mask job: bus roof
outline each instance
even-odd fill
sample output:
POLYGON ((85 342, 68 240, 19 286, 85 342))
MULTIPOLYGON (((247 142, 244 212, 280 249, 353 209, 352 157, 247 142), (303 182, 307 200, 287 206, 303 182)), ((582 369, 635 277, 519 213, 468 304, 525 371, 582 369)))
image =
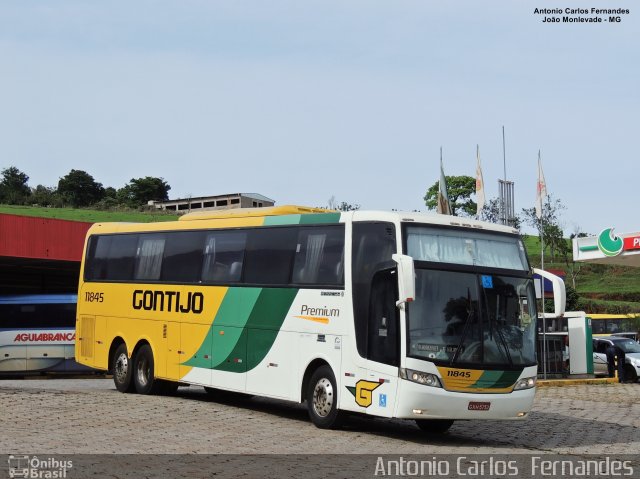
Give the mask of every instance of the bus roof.
POLYGON ((411 223, 459 227, 474 228, 472 229, 515 234, 519 234, 518 230, 512 227, 473 219, 467 217, 453 216, 427 212, 380 211, 357 210, 352 212, 354 221, 385 220, 390 220, 397 219, 403 223, 411 223))
MULTIPOLYGON (((508 226, 475 220, 470 218, 420 212, 360 210, 344 212, 312 207, 292 205, 285 206, 254 208, 240 208, 224 210, 189 213, 182 216, 178 221, 147 223, 131 223, 117 222, 97 223, 92 226, 88 234, 105 233, 123 233, 146 232, 173 230, 187 230, 203 228, 222 228, 255 227, 265 226, 266 218, 291 217, 320 216, 326 216, 326 220, 332 223, 339 220, 343 221, 383 221, 448 226, 468 228, 478 231, 498 232, 517 235, 518 230, 508 226)), ((289 223, 275 220, 268 222, 270 226, 289 223)))
POLYGON ((179 221, 189 221, 197 220, 220 219, 256 217, 275 216, 298 214, 331 213, 336 212, 333 210, 293 205, 284 205, 282 206, 256 208, 239 208, 223 210, 204 211, 185 214, 179 218, 179 221))

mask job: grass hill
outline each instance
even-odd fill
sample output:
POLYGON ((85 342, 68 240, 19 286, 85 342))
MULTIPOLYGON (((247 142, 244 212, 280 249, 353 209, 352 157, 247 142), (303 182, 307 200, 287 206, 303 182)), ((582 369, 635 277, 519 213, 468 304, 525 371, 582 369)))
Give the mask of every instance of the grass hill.
POLYGON ((179 216, 177 215, 159 211, 140 211, 129 209, 120 209, 111 211, 105 210, 95 210, 79 208, 53 208, 24 206, 0 205, 0 214, 9 214, 25 216, 32 216, 94 223, 99 222, 146 222, 169 221, 176 220, 179 216))
MULTIPOLYGON (((572 267, 578 271, 575 283, 575 288, 579 296, 577 310, 583 310, 590 313, 608 313, 615 314, 640 313, 640 268, 627 267, 614 265, 610 266, 598 264, 581 263, 569 264, 557 257, 553 258, 549 257, 549 251, 545 250, 545 269, 564 270, 567 274, 565 281, 566 285, 573 286, 570 273, 572 267)), ((538 237, 524 235, 524 241, 532 266, 540 267, 541 260, 540 255, 541 249, 538 237)))
MULTIPOLYGON (((593 313, 640 313, 640 268, 635 268, 582 263, 577 263, 574 267, 579 269, 576 281, 576 290, 579 296, 577 309, 593 313)), ((65 208, 52 208, 0 205, 0 213, 63 219, 75 221, 96 222, 120 221, 125 222, 151 222, 176 220, 178 215, 155 211, 148 212, 125 209, 111 211, 65 208)), ((540 244, 537 237, 525 235, 524 241, 532 266, 540 267, 540 244)), ((545 254, 545 269, 554 269, 567 271, 566 284, 572 285, 569 266, 559 258, 550 258, 547 250, 545 254)))

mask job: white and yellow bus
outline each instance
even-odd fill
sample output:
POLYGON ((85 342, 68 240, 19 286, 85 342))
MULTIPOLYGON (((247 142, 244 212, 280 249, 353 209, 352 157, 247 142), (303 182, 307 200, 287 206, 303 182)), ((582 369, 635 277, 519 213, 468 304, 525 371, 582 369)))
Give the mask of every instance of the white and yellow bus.
MULTIPOLYGON (((112 372, 117 390, 144 394, 174 391, 178 384, 203 385, 209 392, 230 391, 307 403, 311 420, 319 427, 336 427, 346 412, 413 419, 427 431, 446 431, 455 419, 522 419, 532 407, 537 372, 535 346, 537 312, 531 269, 516 229, 443 215, 390 212, 337 212, 293 206, 187 214, 175 222, 147 224, 113 223, 96 224, 88 231, 78 293, 76 358, 83 364, 112 372)), ((563 282, 545 272, 557 288, 556 314, 563 310, 563 282)))

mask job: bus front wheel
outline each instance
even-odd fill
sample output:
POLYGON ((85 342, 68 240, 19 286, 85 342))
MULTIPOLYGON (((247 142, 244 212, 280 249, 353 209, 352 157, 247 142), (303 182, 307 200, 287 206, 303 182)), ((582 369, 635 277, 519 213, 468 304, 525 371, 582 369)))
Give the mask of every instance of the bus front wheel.
POLYGON ((319 428, 326 429, 330 429, 339 427, 343 418, 343 414, 337 409, 337 390, 335 377, 331 369, 327 364, 318 368, 312 375, 309 381, 306 398, 308 411, 311 421, 319 428))
POLYGON ((158 394, 163 390, 163 385, 161 381, 156 379, 154 375, 154 360, 151 348, 148 344, 144 344, 139 348, 134 357, 133 376, 133 380, 136 391, 140 394, 158 394))
POLYGON ((132 362, 127 353, 127 349, 126 344, 122 343, 117 348, 113 356, 111 368, 115 385, 118 391, 125 393, 129 392, 133 392, 134 388, 132 378, 132 362))
POLYGON ((453 420, 435 419, 417 419, 416 423, 421 430, 427 433, 440 434, 447 432, 454 422, 453 420))

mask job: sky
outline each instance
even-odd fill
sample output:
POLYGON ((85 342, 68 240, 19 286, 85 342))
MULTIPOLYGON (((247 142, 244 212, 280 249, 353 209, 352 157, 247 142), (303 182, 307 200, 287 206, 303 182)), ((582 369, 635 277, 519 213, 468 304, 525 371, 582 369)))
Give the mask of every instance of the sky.
POLYGON ((504 176, 502 130, 504 126, 507 179, 515 183, 515 211, 535 205, 538 150, 541 156, 548 192, 567 206, 560 217, 566 235, 579 231, 595 234, 609 226, 622 233, 640 231, 640 218, 635 213, 640 144, 640 8, 630 0, 567 0, 563 3, 525 0, 392 1, 204 0, 111 2, 10 0, 0 4, 0 168, 15 166, 30 176, 29 185, 53 186, 72 169, 84 170, 105 186, 120 188, 136 177, 160 176, 171 185, 170 198, 237 193, 260 193, 282 204, 326 206, 331 198, 370 209, 427 210, 422 197, 439 176, 440 147, 446 175, 475 175, 477 144, 480 149, 487 198, 498 196, 498 179, 504 176), (543 23, 535 8, 629 8, 620 23, 543 23))

